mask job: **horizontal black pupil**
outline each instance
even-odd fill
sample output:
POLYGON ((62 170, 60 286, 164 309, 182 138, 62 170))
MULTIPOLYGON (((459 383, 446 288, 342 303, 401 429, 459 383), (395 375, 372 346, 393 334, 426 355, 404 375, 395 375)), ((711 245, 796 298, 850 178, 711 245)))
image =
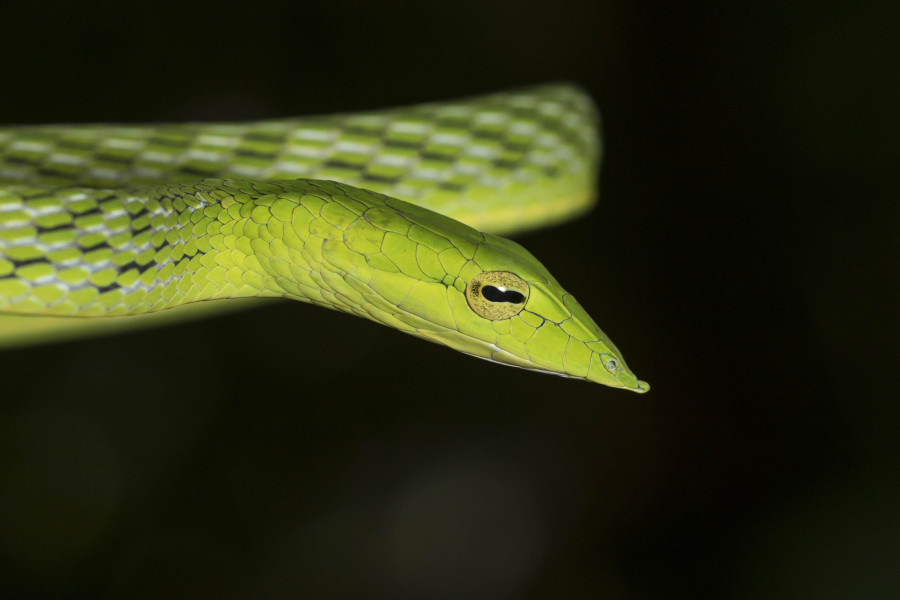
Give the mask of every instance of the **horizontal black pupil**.
POLYGON ((482 295, 488 300, 492 302, 506 302, 514 304, 519 304, 525 301, 525 297, 522 293, 512 290, 502 290, 493 286, 488 285, 482 287, 482 295))

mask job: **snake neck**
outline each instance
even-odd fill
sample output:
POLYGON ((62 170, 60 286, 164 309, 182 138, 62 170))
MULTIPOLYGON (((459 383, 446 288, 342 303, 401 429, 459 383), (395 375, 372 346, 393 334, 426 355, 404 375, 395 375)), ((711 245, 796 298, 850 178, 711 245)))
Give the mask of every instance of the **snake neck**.
MULTIPOLYGON (((351 313, 385 322, 396 309, 375 289, 382 283, 385 290, 427 282, 462 288, 464 284, 448 274, 441 261, 461 265, 467 259, 455 248, 447 248, 438 259, 440 247, 424 248, 407 238, 414 226, 422 237, 428 234, 385 203, 388 197, 349 186, 318 180, 267 182, 251 180, 207 180, 194 184, 127 190, 76 188, 54 189, 10 186, 0 198, 0 233, 4 242, 0 259, 0 312, 86 317, 149 313, 204 300, 246 297, 287 297, 351 313)), ((480 239, 480 234, 460 224, 454 225, 473 240, 480 239)))
POLYGON ((295 181, 292 191, 276 184, 253 181, 233 181, 231 188, 222 181, 209 180, 196 184, 125 190, 81 188, 47 189, 39 187, 10 186, 0 196, 0 312, 69 316, 104 316, 148 313, 203 300, 256 296, 284 296, 290 293, 276 282, 278 261, 267 253, 285 253, 284 222, 272 217, 273 210, 284 217, 286 204, 296 206, 307 189, 295 181))

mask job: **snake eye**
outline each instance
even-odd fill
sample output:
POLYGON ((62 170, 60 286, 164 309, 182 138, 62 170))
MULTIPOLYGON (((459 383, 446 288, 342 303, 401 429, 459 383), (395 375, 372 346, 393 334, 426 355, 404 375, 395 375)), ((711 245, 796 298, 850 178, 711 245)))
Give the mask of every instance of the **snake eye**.
POLYGON ((511 318, 521 312, 524 307, 529 295, 529 287, 527 283, 515 274, 503 271, 492 271, 481 273, 472 279, 466 286, 466 300, 471 309, 481 317, 491 320, 502 320, 511 318))

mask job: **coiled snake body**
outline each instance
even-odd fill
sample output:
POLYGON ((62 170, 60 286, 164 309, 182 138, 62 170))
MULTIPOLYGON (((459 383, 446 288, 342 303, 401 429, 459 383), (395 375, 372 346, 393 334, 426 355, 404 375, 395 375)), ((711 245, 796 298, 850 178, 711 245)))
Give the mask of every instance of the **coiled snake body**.
MULTIPOLYGON (((649 387, 634 376, 611 341, 537 260, 517 243, 495 236, 563 220, 591 206, 600 151, 593 107, 580 91, 561 84, 477 98, 380 112, 246 123, 133 126, 35 126, 0 128, 0 343, 26 342, 34 332, 89 331, 92 325, 145 318, 140 316, 211 299, 282 296, 362 316, 475 356, 510 365, 584 379, 641 392, 649 387)), ((228 303, 204 302, 192 306, 211 307, 228 303)))

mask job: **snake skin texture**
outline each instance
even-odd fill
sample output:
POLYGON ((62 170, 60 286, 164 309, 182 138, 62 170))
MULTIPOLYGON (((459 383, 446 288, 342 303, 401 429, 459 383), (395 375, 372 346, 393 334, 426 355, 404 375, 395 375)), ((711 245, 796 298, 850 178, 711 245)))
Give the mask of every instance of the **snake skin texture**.
POLYGON ((589 98, 571 85, 554 85, 460 101, 375 112, 247 123, 219 124, 29 126, 0 128, 0 184, 39 184, 58 187, 116 188, 229 177, 268 180, 311 178, 340 181, 410 201, 483 230, 503 234, 546 225, 581 213, 592 205, 600 153, 597 114, 589 98))
POLYGON ((627 368, 617 348, 539 261, 518 244, 483 230, 518 231, 577 214, 592 203, 600 151, 594 110, 586 96, 569 86, 547 86, 530 90, 390 111, 238 124, 191 124, 144 126, 39 126, 0 129, 0 328, 15 327, 36 315, 67 321, 104 321, 124 316, 147 315, 208 300, 270 297, 298 300, 353 314, 487 360, 643 392, 650 388, 627 368))

